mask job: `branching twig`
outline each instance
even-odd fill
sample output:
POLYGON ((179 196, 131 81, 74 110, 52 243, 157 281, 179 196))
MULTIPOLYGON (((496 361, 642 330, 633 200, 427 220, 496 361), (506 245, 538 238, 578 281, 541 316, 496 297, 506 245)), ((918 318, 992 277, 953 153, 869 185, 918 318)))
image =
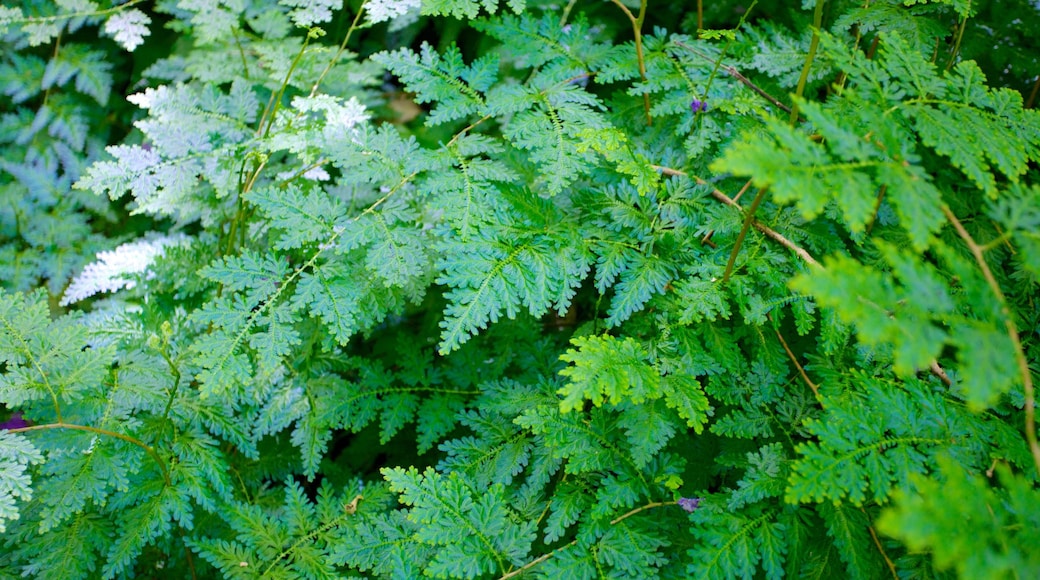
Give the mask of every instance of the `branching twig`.
MULTIPOLYGON (((738 202, 740 198, 750 187, 752 183, 752 179, 749 179, 732 199, 733 202, 738 202)), ((711 238, 714 234, 714 230, 707 233, 701 240, 702 244, 709 244, 711 238)), ((714 244, 710 244, 714 248, 714 244)))
MULTIPOLYGON (((822 265, 807 251, 788 239, 778 232, 754 219, 751 226, 791 251, 801 258, 806 263, 822 269, 822 265)), ((651 165, 655 169, 665 175, 674 176, 688 176, 700 185, 710 185, 708 182, 696 176, 690 176, 686 172, 665 166, 651 165)), ((947 386, 951 386, 952 382, 948 375, 934 359, 930 364, 930 371, 947 386)), ((734 200, 716 188, 713 188, 711 194, 716 200, 743 211, 743 207, 734 200)))
MULTIPOLYGON (((539 564, 547 560, 558 553, 577 544, 577 539, 535 559, 521 567, 506 574, 500 577, 499 580, 507 580, 521 574, 539 564)), ((652 502, 634 509, 612 520, 609 524, 614 525, 643 511, 659 507, 671 505, 676 505, 677 502, 672 501, 670 502, 652 502)))
POLYGON ((1028 362, 1008 302, 984 257, 983 251, 948 206, 942 204, 941 209, 951 223, 974 257, 988 285, 999 302, 1007 333, 1013 344, 1016 358, 1023 383, 1025 414, 1025 435, 1037 469, 1040 473, 1040 445, 1037 440, 1035 422, 1035 401, 1034 388, 1028 362))
MULTIPOLYGON (((735 67, 728 65, 723 65, 720 68, 760 96, 787 113, 791 113, 791 108, 786 105, 768 93, 741 73, 735 67)), ((675 41, 676 45, 710 62, 716 62, 713 58, 701 51, 680 41, 675 41)))
POLYGON ((722 283, 725 284, 728 280, 735 266, 736 259, 740 251, 744 240, 752 222, 757 221, 753 218, 769 187, 762 187, 758 191, 746 213, 741 229, 735 242, 722 277, 722 283))
MULTIPOLYGON (((639 12, 638 16, 634 15, 620 0, 611 0, 615 5, 619 7, 630 21, 632 25, 637 59, 641 80, 645 83, 647 79, 641 29, 646 15, 648 0, 641 0, 639 12)), ((643 94, 645 113, 648 125, 653 123, 650 111, 650 107, 649 92, 643 94)))
POLYGON ((65 429, 83 431, 113 437, 128 442, 145 450, 155 461, 159 466, 166 485, 171 486, 172 484, 168 470, 166 465, 156 451, 152 447, 133 437, 120 433, 95 427, 61 422, 52 423, 30 426, 6 430, 10 433, 19 433, 39 430, 58 429, 65 429))
MULTIPOLYGON (((810 388, 814 394, 817 400, 820 400, 820 395, 818 387, 808 376, 804 368, 799 362, 778 328, 774 327, 774 331, 788 356, 805 382, 810 388)), ((771 315, 767 314, 766 316, 771 322, 773 321, 771 315)))
MULTIPOLYGON (((820 266, 820 263, 805 250, 776 231, 758 221, 753 219, 751 225, 760 232, 792 251, 810 265, 820 266)), ((656 165, 651 167, 665 175, 674 176, 688 176, 700 185, 710 185, 708 182, 696 176, 689 176, 686 172, 672 168, 656 165)), ((717 200, 725 204, 743 211, 743 207, 734 200, 716 188, 712 189, 711 195, 717 200)))

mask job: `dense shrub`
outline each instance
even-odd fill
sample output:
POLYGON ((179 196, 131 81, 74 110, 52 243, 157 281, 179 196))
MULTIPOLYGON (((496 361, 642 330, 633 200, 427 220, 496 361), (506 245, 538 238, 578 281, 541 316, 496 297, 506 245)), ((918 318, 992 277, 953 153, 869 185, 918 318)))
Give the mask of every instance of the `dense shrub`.
POLYGON ((1040 7, 1026 1, 694 2, 467 0, 142 0, 23 0, 0 10, 0 420, 0 577, 454 578, 641 578, 1027 578, 1040 576, 1040 502, 1033 374, 1040 327, 1040 114, 1033 110, 1040 74, 1040 7))

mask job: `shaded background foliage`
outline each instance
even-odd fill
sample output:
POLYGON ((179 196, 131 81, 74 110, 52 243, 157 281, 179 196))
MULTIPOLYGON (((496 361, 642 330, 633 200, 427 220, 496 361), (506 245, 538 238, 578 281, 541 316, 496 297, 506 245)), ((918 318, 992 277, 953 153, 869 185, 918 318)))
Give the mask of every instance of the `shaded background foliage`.
POLYGON ((104 3, 63 0, 4 5, 0 74, 0 403, 31 422, 0 433, 0 572, 35 577, 610 577, 1030 577, 1040 569, 1034 549, 1040 516, 1031 367, 1036 357, 1040 120, 1033 109, 1040 84, 1040 9, 1032 2, 602 2, 592 3, 431 1, 419 3, 229 0, 104 3), (120 291, 82 300, 89 286, 120 291))

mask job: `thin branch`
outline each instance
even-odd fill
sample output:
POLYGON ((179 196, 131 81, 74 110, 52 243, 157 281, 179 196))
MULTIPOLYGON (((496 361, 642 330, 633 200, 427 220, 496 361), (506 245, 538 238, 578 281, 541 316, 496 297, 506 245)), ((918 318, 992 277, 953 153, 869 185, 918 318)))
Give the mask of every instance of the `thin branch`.
POLYGON ((155 450, 143 442, 133 437, 120 433, 95 427, 61 422, 30 426, 8 430, 9 433, 20 433, 39 430, 60 429, 66 429, 83 431, 113 437, 128 442, 145 450, 155 461, 159 466, 165 483, 168 487, 172 485, 168 470, 164 462, 155 450))
POLYGON ((1008 335, 1014 346, 1016 359, 1023 382, 1025 414, 1025 435, 1038 472, 1040 472, 1040 445, 1037 440, 1035 421, 1035 400, 1034 387, 1027 359, 1007 300, 986 261, 982 250, 948 206, 942 204, 941 209, 971 252, 980 268, 986 281, 999 302, 1008 335))
MULTIPOLYGON (((778 232, 756 220, 752 220, 752 226, 765 235, 793 252, 810 265, 820 266, 822 265, 804 249, 788 239, 778 232)), ((686 172, 667 167, 656 165, 650 166, 665 175, 674 176, 688 176, 700 185, 710 185, 708 182, 696 176, 689 176, 686 172)), ((743 207, 733 199, 714 187, 710 194, 717 200, 725 204, 743 211, 743 207)))
MULTIPOLYGON (((822 264, 804 249, 794 243, 775 230, 753 219, 752 226, 759 231, 794 253, 809 265, 822 268, 822 264)), ((672 176, 687 176, 694 180, 698 185, 710 185, 708 182, 696 176, 690 176, 686 172, 665 166, 653 165, 651 167, 665 175, 672 176)), ((710 195, 717 200, 725 204, 743 211, 743 207, 733 199, 714 187, 710 195)), ((930 371, 948 387, 952 385, 952 381, 936 360, 930 362, 930 371)))
MULTIPOLYGON (((884 549, 872 525, 867 527, 875 544, 879 552, 882 556, 894 579, 895 580, 899 580, 899 576, 897 572, 896 568, 884 549)), ((866 511, 862 508, 859 509, 866 515, 866 511)))
POLYGON ((678 505, 674 500, 669 502, 653 502, 634 509, 610 521, 610 525, 615 525, 620 522, 643 511, 650 509, 671 505, 678 505))
MULTIPOLYGON (((805 370, 792 351, 778 328, 774 327, 774 332, 781 343, 785 351, 792 362, 795 366, 802 378, 812 391, 817 400, 820 400, 820 395, 818 387, 808 376, 805 370)), ((772 322, 772 315, 766 314, 767 318, 772 322)))
MULTIPOLYGON (((733 202, 738 202, 745 192, 749 189, 752 184, 753 179, 749 179, 732 199, 733 202)), ((710 244, 711 237, 714 235, 714 230, 710 230, 701 240, 701 244, 710 244)), ((715 248, 715 244, 711 244, 711 247, 715 248)))
POLYGON ((733 202, 739 202, 740 198, 746 193, 752 184, 754 179, 749 179, 741 188, 733 198, 733 202))
POLYGON ((362 14, 367 4, 366 0, 359 7, 354 19, 335 55, 328 63, 313 85, 309 96, 313 97, 316 95, 320 85, 324 79, 338 61, 345 51, 352 34, 357 27, 362 14))
POLYGON ((735 266, 736 259, 752 222, 757 221, 753 218, 758 208, 765 196, 768 186, 759 189, 756 195, 746 213, 745 218, 740 231, 732 249, 724 272, 722 278, 722 283, 725 284, 728 280, 735 266))
MULTIPOLYGON (((795 93, 798 98, 802 97, 808 78, 811 67, 816 55, 819 44, 820 36, 820 30, 822 26, 823 10, 826 0, 817 0, 814 12, 813 21, 813 32, 808 52, 798 82, 795 93)), ((796 124, 799 118, 797 101, 796 99, 790 113, 790 122, 792 126, 796 124)))
POLYGON ((1038 76, 1035 82, 1028 98, 1026 101, 1024 108, 1029 109, 1033 107, 1036 101, 1037 97, 1040 92, 1040 76, 1038 76))
POLYGON ((937 377, 948 387, 952 386, 952 381, 948 375, 945 371, 939 364, 935 359, 930 364, 930 372, 937 377))
MULTIPOLYGON (((577 539, 571 542, 537 558, 519 568, 502 576, 497 580, 507 580, 521 574, 539 564, 547 560, 556 554, 564 550, 577 544, 577 539)), ((643 511, 659 507, 678 504, 672 500, 671 502, 652 502, 634 509, 612 520, 609 524, 614 525, 643 511)))
POLYGON ((869 235, 877 220, 878 213, 887 189, 887 184, 882 184, 880 187, 877 195, 871 220, 866 227, 866 234, 869 235))
POLYGON ((951 52, 949 60, 945 68, 946 71, 949 71, 955 63, 960 49, 964 33, 968 20, 968 13, 971 7, 971 0, 969 0, 966 11, 958 28, 957 34, 954 46, 951 52))
MULTIPOLYGON (((643 49, 641 28, 645 18, 648 0, 641 0, 640 4, 639 15, 635 15, 619 0, 611 0, 615 5, 619 7, 632 24, 638 66, 642 82, 647 82, 645 59, 643 49)), ((650 106, 649 93, 644 93, 644 106, 648 126, 653 123, 650 111, 650 106)))
POLYGON ((67 12, 51 16, 23 17, 16 18, 11 21, 14 24, 33 24, 55 22, 63 20, 86 17, 101 17, 121 11, 141 3, 146 0, 130 0, 129 2, 103 10, 83 11, 67 12))
POLYGON ((508 573, 500 577, 499 580, 505 580, 519 575, 550 558, 558 552, 577 544, 576 540, 563 546, 543 555, 519 568, 508 573))
MULTIPOLYGON (((722 65, 721 69, 760 96, 787 113, 791 114, 791 108, 772 96, 741 73, 735 67, 728 65, 722 65)), ((699 50, 680 41, 675 41, 676 45, 710 62, 716 62, 713 58, 699 50)))

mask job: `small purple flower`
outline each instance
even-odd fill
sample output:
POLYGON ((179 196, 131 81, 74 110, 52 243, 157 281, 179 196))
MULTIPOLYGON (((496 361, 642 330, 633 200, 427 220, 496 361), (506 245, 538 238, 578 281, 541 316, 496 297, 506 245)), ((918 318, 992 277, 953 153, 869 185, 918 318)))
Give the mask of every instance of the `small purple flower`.
POLYGON ((691 103, 690 107, 693 113, 702 112, 707 110, 707 105, 706 101, 703 101, 698 99, 694 99, 691 103))
POLYGON ((15 411, 7 421, 0 423, 0 430, 17 429, 28 427, 29 423, 23 419, 21 413, 15 411))
POLYGON ((695 511, 699 506, 703 498, 688 498, 682 497, 677 502, 678 506, 686 511, 691 513, 695 511))

